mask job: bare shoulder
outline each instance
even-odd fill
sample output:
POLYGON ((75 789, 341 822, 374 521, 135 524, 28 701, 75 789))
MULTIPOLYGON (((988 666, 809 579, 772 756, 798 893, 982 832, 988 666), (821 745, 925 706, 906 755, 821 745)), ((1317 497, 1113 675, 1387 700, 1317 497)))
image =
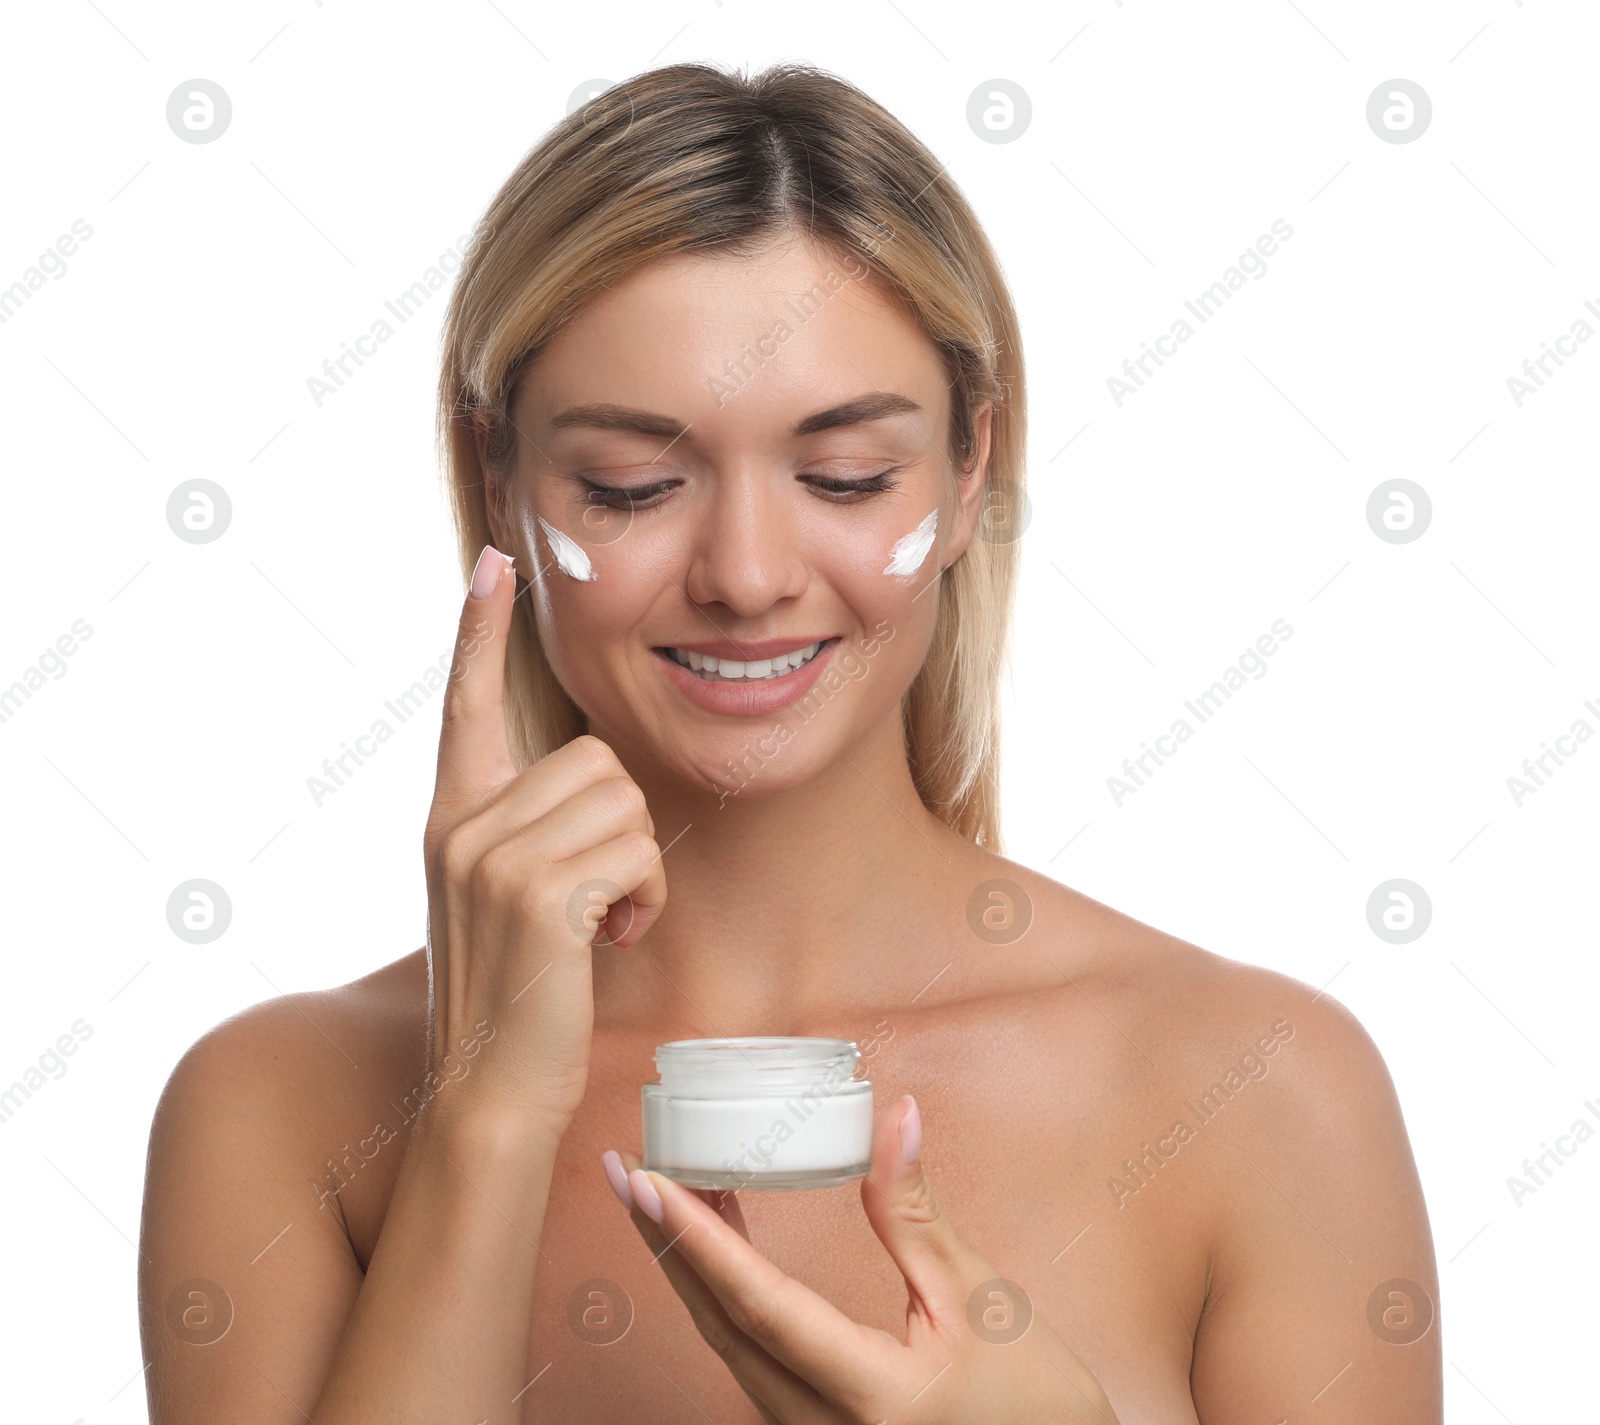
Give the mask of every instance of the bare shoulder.
MULTIPOLYGON (((1053 1000, 1090 997, 1140 1027, 1174 1065, 1199 1067, 1220 1055, 1221 1069, 1243 1051, 1276 1055, 1280 1045, 1295 1040, 1295 1070, 1278 1076, 1314 1093, 1338 1079, 1372 1099, 1393 1096, 1380 1053, 1359 1020, 1335 998, 1288 974, 1228 957, 1152 926, 1027 867, 989 855, 992 877, 1021 889, 1014 916, 1029 923, 1015 941, 1017 962, 1026 966, 1031 980, 1053 1000)), ((1288 1056, 1272 1072, 1289 1066, 1288 1056)))
POLYGON ((1115 1065, 1099 1109, 1122 1136, 1105 1203, 1122 1219, 1198 1250, 1205 1261, 1204 1303, 1195 1329, 1192 1386, 1201 1418, 1219 1423, 1292 1417, 1316 1398, 1338 1418, 1438 1420, 1441 1383, 1437 1270, 1423 1192, 1391 1074, 1373 1038, 1345 1004, 1292 976, 1229 958, 1161 931, 1022 867, 1007 872, 1031 899, 1035 921, 1018 947, 1039 936, 1035 954, 1057 974, 1058 986, 1042 975, 1031 1022, 1057 1032, 1069 1023, 1081 1058, 1115 1065))
MULTIPOLYGON (((1328 1187, 1365 1172, 1383 1176, 1415 1226, 1421 1212, 1421 1192, 1399 1101, 1383 1055, 1359 1019, 1336 998, 1290 975, 1218 954, 1133 918, 1025 867, 993 858, 1030 902, 1032 923, 1014 945, 1018 962, 1027 966, 1026 990, 1016 998, 1039 1059, 1086 1059, 1110 1067, 1105 1110, 1152 1135, 1150 1167, 1177 1159, 1177 1148, 1201 1138, 1205 1148, 1185 1152, 1190 1171, 1214 1189, 1219 1253, 1240 1221, 1235 1195, 1241 1174, 1269 1192, 1274 1166, 1289 1178, 1328 1187)), ((1155 1174, 1136 1170, 1126 1176, 1135 1193, 1155 1174)))
POLYGON ((365 1103, 419 1063, 426 1047, 426 966, 420 949, 346 984, 322 990, 284 994, 240 1010, 201 1035, 177 1060, 158 1103, 151 1131, 152 1172, 163 1159, 227 1150, 220 1140, 233 1136, 256 1145, 248 1157, 259 1162, 266 1146, 282 1170, 317 1180, 317 1156, 333 1128, 346 1122, 350 1106, 365 1103))
POLYGON ((341 1195, 324 1186, 321 1165, 349 1133, 349 1123, 425 1045, 426 984, 413 954, 350 983, 327 990, 283 995, 242 1010, 203 1034, 177 1061, 158 1101, 150 1131, 139 1248, 139 1312, 152 1419, 177 1422, 240 1417, 240 1401, 253 1398, 263 1374, 290 1400, 315 1399, 363 1278, 362 1260, 341 1195), (193 1351, 226 1336, 229 1351, 193 1351))
POLYGON ((276 1083, 291 1097, 315 1083, 324 1099, 346 1085, 363 1088, 373 1074, 398 1061, 407 1061, 426 1046, 426 969, 423 951, 417 950, 348 983, 322 990, 288 993, 254 1004, 232 1015, 201 1035, 180 1059, 167 1083, 167 1096, 202 1082, 242 1089, 276 1083))

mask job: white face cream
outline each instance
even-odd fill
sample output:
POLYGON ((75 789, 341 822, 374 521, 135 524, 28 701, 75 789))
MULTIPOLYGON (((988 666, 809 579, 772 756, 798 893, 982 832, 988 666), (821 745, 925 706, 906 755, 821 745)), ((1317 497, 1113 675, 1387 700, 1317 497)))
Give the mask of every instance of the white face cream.
POLYGON ((936 538, 938 510, 936 506, 923 519, 914 530, 899 539, 892 548, 889 562, 882 572, 886 575, 906 579, 915 575, 921 567, 936 538))
POLYGON ((695 1189, 791 1189, 833 1186, 864 1176, 869 1168, 873 1120, 871 1081, 852 1076, 861 1056, 853 1041, 794 1037, 745 1037, 676 1041, 658 1046, 654 1058, 661 1080, 642 1086, 643 1166, 695 1189))
POLYGON ((577 580, 590 581, 597 578, 586 552, 571 538, 551 525, 541 516, 537 516, 537 523, 544 531, 558 566, 564 573, 577 580))

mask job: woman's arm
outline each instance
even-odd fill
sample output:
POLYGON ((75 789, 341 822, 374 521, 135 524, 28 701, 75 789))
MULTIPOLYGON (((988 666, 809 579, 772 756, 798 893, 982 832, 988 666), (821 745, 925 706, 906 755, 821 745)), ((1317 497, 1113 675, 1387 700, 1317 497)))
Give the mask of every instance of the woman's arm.
MULTIPOLYGON (((152 1130, 141 1264, 141 1309, 155 1425, 292 1422, 315 1415, 318 1424, 513 1421, 525 1386, 536 1256, 556 1150, 585 1093, 593 1018, 592 946, 599 927, 617 917, 613 946, 635 945, 666 903, 665 875, 644 795, 604 741, 581 735, 518 772, 508 742, 504 701, 505 656, 514 596, 511 559, 485 545, 463 602, 455 660, 442 698, 438 774, 422 841, 429 909, 426 1083, 436 1090, 411 1130, 378 1240, 364 1279, 343 1231, 315 1189, 329 1145, 305 1141, 337 1077, 362 1072, 305 1010, 305 999, 334 1013, 341 996, 291 996, 229 1021, 192 1047, 169 1081, 152 1130), (226 1335, 216 1311, 233 1303, 226 1335)), ((346 1029, 381 1058, 382 1027, 356 1006, 346 1029)))
POLYGON ((1442 1421, 1442 1374, 1436 1265, 1425 1203, 1396 1093, 1380 1053, 1354 1016, 1326 995, 1311 1000, 1299 983, 1274 975, 1257 1017, 1264 1023, 1282 1016, 1295 1031, 1270 1062, 1271 1108, 1223 1146, 1228 1155, 1226 1227, 1214 1251, 1211 1287, 1196 1337, 1190 1385, 1202 1425, 1259 1425, 1313 1418, 1324 1425, 1387 1420, 1433 1425, 1442 1421))
POLYGON ((339 1149, 316 1106, 328 1096, 330 1074, 351 1072, 322 1037, 331 1022, 328 997, 304 995, 267 1002, 207 1033, 179 1062, 161 1099, 152 1128, 141 1239, 140 1310, 153 1425, 298 1425, 308 1417, 323 1425, 359 1422, 519 1421, 527 1360, 539 1242, 560 1127, 489 1117, 470 1104, 455 1112, 447 1090, 423 1108, 413 1129, 379 1150, 403 1155, 382 1231, 364 1279, 334 1199, 319 1194, 322 1158, 339 1149))

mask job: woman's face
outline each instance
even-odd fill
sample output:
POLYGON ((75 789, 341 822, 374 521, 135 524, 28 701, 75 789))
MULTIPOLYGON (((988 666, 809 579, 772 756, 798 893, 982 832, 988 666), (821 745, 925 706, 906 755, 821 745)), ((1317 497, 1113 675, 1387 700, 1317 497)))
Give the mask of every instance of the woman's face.
POLYGON ((988 409, 979 414, 979 457, 969 474, 948 457, 949 385, 936 350, 909 318, 867 284, 867 266, 796 239, 757 258, 676 257, 658 262, 601 295, 555 336, 520 383, 513 407, 518 449, 502 516, 490 515, 496 546, 517 555, 550 666, 601 738, 630 745, 700 787, 751 797, 793 786, 830 765, 894 713, 925 658, 938 612, 938 574, 964 552, 974 529, 989 441, 988 409), (823 644, 813 663, 761 680, 766 653, 823 644), (685 650, 747 665, 737 680, 683 665, 685 650))

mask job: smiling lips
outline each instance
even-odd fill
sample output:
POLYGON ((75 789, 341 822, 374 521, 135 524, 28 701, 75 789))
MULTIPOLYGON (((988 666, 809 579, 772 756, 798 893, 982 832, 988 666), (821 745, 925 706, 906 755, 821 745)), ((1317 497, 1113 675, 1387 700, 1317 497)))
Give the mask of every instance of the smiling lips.
POLYGON ((780 677, 809 663, 823 645, 820 639, 800 647, 760 657, 749 656, 759 651, 762 645, 747 645, 742 648, 740 657, 720 657, 691 648, 670 647, 665 650, 676 662, 704 680, 732 681, 765 681, 780 677))
POLYGON ((696 705, 706 711, 734 716, 758 716, 772 713, 804 697, 817 680, 840 639, 834 636, 801 643, 794 639, 656 647, 654 651, 667 678, 696 705))

